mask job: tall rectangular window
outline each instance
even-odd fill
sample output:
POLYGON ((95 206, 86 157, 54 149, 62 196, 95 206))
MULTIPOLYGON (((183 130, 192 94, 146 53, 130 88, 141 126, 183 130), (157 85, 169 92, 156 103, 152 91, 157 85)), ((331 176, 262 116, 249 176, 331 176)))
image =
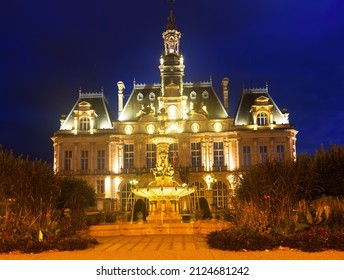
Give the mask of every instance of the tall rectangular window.
POLYGON ((81 170, 88 170, 88 162, 89 158, 88 151, 86 150, 82 150, 81 153, 81 170))
POLYGON ((134 145, 132 144, 125 144, 124 147, 124 168, 134 168, 134 145))
POLYGON ((194 167, 200 167, 202 165, 201 158, 201 143, 199 142, 193 142, 195 143, 191 143, 191 165, 194 167))
POLYGON ((246 166, 250 166, 251 164, 251 151, 250 146, 243 146, 243 164, 241 165, 246 166))
POLYGON ((260 158, 260 162, 263 163, 267 161, 268 159, 268 157, 267 146, 260 146, 259 148, 260 158))
POLYGON ((214 148, 214 166, 224 166, 224 157, 223 142, 214 142, 213 146, 214 148))
POLYGON ((278 145, 276 146, 277 156, 277 160, 282 161, 286 158, 285 157, 284 145, 278 145))
POLYGON ((146 166, 147 168, 151 168, 155 167, 156 163, 156 145, 154 144, 146 144, 146 166))
POLYGON ((174 143, 169 145, 169 153, 168 158, 169 156, 169 163, 173 166, 177 166, 178 164, 178 144, 176 143, 174 143))
POLYGON ((104 194, 105 192, 105 184, 104 180, 97 180, 97 194, 104 194))
POLYGON ((64 154, 64 170, 68 170, 67 171, 71 170, 72 158, 72 151, 65 151, 64 154))
POLYGON ((105 150, 98 150, 97 153, 97 170, 105 170, 105 150))

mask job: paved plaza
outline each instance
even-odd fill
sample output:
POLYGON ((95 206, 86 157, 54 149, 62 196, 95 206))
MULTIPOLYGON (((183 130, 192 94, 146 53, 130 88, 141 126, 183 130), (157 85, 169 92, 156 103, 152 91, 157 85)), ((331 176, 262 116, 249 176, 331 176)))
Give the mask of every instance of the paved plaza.
POLYGON ((97 237, 99 245, 85 250, 57 252, 59 251, 50 251, 37 254, 23 254, 15 252, 8 254, 0 254, 0 259, 20 260, 227 260, 284 260, 282 259, 290 260, 297 259, 344 260, 344 252, 330 251, 311 253, 302 252, 286 248, 282 248, 275 250, 251 252, 239 252, 225 251, 213 249, 208 246, 205 235, 137 235, 134 236, 97 237))

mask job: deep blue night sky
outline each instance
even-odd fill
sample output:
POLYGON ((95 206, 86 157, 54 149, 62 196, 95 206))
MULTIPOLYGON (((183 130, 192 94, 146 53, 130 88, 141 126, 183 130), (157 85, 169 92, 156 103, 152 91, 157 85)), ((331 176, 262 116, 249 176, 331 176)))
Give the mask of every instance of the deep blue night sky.
MULTIPOLYGON (((77 100, 79 88, 85 91, 99 91, 103 87, 112 107, 117 113, 117 81, 124 80, 127 96, 131 92, 134 78, 139 83, 160 82, 158 66, 163 44, 161 34, 167 21, 169 10, 169 0, 128 0, 124 1, 94 0, 73 1, 13 0, 0 3, 0 96, 0 144, 18 154, 28 155, 32 158, 40 158, 51 162, 53 157, 52 142, 50 138, 59 127, 60 114, 67 114, 77 100)), ((330 143, 344 144, 344 2, 340 0, 218 0, 214 1, 198 0, 177 0, 173 8, 182 35, 181 50, 184 55, 186 67, 185 81, 203 81, 212 76, 214 86, 219 94, 222 77, 230 77, 230 116, 234 114, 242 87, 264 87, 268 81, 270 93, 279 107, 289 109, 291 121, 299 131, 297 144, 298 152, 314 152, 322 143, 326 145, 330 143)))

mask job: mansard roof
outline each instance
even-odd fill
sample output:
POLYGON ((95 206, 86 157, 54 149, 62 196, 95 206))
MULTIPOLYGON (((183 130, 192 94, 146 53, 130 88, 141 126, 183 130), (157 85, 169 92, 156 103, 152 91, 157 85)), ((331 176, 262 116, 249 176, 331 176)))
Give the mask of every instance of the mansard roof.
MULTIPOLYGON (((227 118, 228 115, 210 82, 199 82, 197 83, 184 83, 183 90, 183 96, 187 97, 187 106, 189 109, 192 101, 195 112, 200 112, 206 115, 210 119, 220 119, 227 118), (201 108, 206 108, 205 111, 201 108)), ((119 121, 137 121, 139 117, 139 112, 142 110, 151 110, 153 105, 155 113, 158 113, 159 104, 158 99, 161 95, 161 84, 157 84, 149 85, 144 84, 140 85, 135 85, 133 90, 128 99, 119 117, 119 121)), ((165 95, 166 98, 176 99, 180 96, 171 96, 165 95)))
POLYGON ((276 124, 289 124, 288 118, 285 118, 281 111, 271 97, 268 91, 268 87, 264 88, 255 88, 243 89, 240 101, 237 108, 235 116, 234 125, 246 125, 253 124, 252 106, 256 105, 260 102, 264 102, 266 104, 267 101, 269 105, 272 105, 272 109, 273 119, 276 124))
POLYGON ((74 123, 75 111, 80 111, 81 107, 89 104, 87 109, 94 111, 95 115, 95 128, 97 129, 108 128, 112 128, 112 122, 116 120, 113 116, 111 109, 105 96, 104 95, 103 91, 99 92, 91 93, 81 92, 81 89, 79 92, 79 97, 77 101, 66 118, 61 125, 61 130, 69 130, 74 128, 74 123))

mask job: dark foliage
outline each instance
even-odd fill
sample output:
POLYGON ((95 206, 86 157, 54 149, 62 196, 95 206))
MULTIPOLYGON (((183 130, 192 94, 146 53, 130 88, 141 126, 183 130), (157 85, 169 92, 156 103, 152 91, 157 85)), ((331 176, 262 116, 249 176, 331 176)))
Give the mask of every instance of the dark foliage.
POLYGON ((204 197, 200 197, 199 200, 199 206, 202 211, 202 218, 203 220, 207 219, 211 219, 212 217, 209 205, 207 201, 204 197))
POLYGON ((84 236, 72 235, 74 236, 70 236, 51 240, 45 240, 41 241, 30 239, 22 239, 12 240, 12 239, 0 241, 0 253, 8 253, 14 251, 19 251, 23 253, 38 253, 49 250, 66 251, 81 250, 86 249, 98 244, 98 240, 84 236))
POLYGON ((327 250, 333 250, 344 251, 344 233, 333 234, 329 234, 326 228, 316 228, 302 233, 293 234, 286 236, 275 234, 261 235, 256 233, 252 233, 248 230, 240 229, 225 229, 213 232, 207 235, 207 243, 213 248, 231 251, 241 251, 246 250, 250 251, 263 250, 269 250, 276 249, 280 246, 296 249, 307 252, 315 252, 327 250))
POLYGON ((247 250, 253 251, 260 250, 272 249, 277 247, 281 245, 283 240, 280 235, 261 235, 257 233, 253 233, 246 229, 225 229, 217 231, 207 234, 207 241, 210 246, 217 249, 236 251, 247 250))

